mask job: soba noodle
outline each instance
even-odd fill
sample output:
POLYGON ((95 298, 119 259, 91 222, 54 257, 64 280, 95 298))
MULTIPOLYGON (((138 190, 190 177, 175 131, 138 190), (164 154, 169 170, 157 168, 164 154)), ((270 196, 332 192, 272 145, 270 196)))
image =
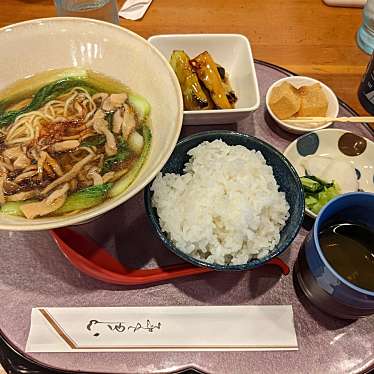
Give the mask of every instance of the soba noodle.
POLYGON ((132 182, 144 161, 150 146, 150 130, 147 124, 149 105, 144 99, 125 90, 113 92, 102 90, 84 79, 73 78, 52 82, 38 90, 32 97, 20 99, 0 111, 0 148, 0 201, 2 213, 19 215, 30 219, 51 215, 72 214, 94 206, 102 202, 108 197, 121 193, 132 182))

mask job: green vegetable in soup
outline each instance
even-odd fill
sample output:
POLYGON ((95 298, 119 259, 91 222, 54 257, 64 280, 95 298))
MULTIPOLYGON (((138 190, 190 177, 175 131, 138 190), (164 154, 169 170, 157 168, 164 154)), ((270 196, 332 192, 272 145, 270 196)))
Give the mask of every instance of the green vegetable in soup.
POLYGON ((27 201, 7 202, 1 205, 0 209, 0 213, 15 216, 19 216, 24 217, 24 215, 21 209, 20 209, 22 205, 33 202, 34 201, 29 201, 25 200, 27 201))
MULTIPOLYGON (((73 78, 68 78, 59 80, 46 85, 39 89, 36 93, 32 99, 31 103, 30 103, 21 109, 17 110, 13 110, 7 111, 0 113, 0 127, 6 126, 14 122, 17 117, 21 115, 32 111, 37 110, 50 101, 67 92, 74 87, 83 87, 89 90, 90 94, 91 94, 97 91, 94 88, 90 86, 88 82, 81 78, 71 77, 73 78)), ((1 102, 0 107, 2 107, 1 102)))
POLYGON ((135 111, 137 115, 137 117, 140 123, 144 123, 147 120, 151 110, 151 107, 148 101, 144 98, 142 96, 131 93, 128 96, 128 101, 135 111))
POLYGON ((150 128, 146 126, 143 127, 143 132, 144 146, 139 158, 136 161, 129 172, 123 177, 118 181, 117 181, 113 187, 109 192, 109 197, 113 197, 117 196, 127 189, 135 179, 139 173, 146 160, 150 150, 151 144, 152 134, 150 128))
POLYGON ((117 152, 118 153, 113 156, 109 157, 104 160, 104 164, 102 169, 100 174, 104 174, 112 170, 116 164, 125 160, 128 159, 131 154, 131 152, 128 148, 126 143, 122 137, 119 137, 119 139, 117 145, 117 152))
POLYGON ((109 128, 112 129, 113 123, 113 118, 115 111, 113 111, 106 113, 105 118, 105 119, 108 123, 109 124, 109 128))
POLYGON ((105 135, 99 134, 100 135, 95 135, 87 138, 79 145, 83 147, 93 146, 97 146, 104 145, 106 141, 106 139, 105 135))
POLYGON ((77 210, 81 210, 90 208, 95 206, 103 202, 106 198, 110 189, 112 188, 112 183, 107 183, 105 184, 97 185, 86 188, 78 191, 68 196, 63 206, 54 212, 54 214, 62 214, 70 212, 77 210))

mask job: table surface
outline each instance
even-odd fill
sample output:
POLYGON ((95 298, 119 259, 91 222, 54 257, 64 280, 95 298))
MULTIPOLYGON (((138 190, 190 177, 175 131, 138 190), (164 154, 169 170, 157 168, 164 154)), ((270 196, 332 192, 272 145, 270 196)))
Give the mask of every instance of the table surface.
MULTIPOLYGON (((362 8, 350 8, 328 7, 320 0, 212 0, 208 1, 194 0, 185 1, 179 0, 156 0, 150 7, 142 21, 132 21, 121 19, 121 25, 147 38, 152 35, 179 33, 240 33, 248 37, 253 49, 254 57, 279 65, 296 73, 313 77, 322 81, 331 87, 339 97, 361 114, 365 113, 357 98, 357 89, 362 75, 370 58, 356 46, 355 36, 361 22, 362 8)), ((0 27, 29 19, 56 16, 52 0, 0 0, 0 27)), ((124 1, 120 0, 117 4, 122 5, 124 1)))
MULTIPOLYGON (((158 0, 153 2, 142 21, 130 21, 121 19, 121 25, 147 38, 151 35, 177 33, 241 33, 249 38, 255 58, 271 62, 286 68, 298 74, 306 75, 319 79, 331 87, 339 97, 361 114, 366 114, 357 99, 357 88, 369 59, 356 45, 355 38, 356 32, 360 25, 362 10, 357 8, 343 8, 327 7, 322 1, 298 0, 215 0, 203 2, 199 0, 191 0, 187 2, 179 0, 158 0)), ((0 27, 29 19, 56 16, 52 0, 0 0, 0 27)), ((120 6, 125 1, 118 1, 120 6)))

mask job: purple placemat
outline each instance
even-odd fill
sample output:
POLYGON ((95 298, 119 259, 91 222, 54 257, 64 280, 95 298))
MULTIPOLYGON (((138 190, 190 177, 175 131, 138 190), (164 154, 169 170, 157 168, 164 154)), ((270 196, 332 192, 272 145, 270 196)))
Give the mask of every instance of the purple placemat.
MULTIPOLYGON (((9 342, 20 352, 24 352, 30 321, 31 308, 41 306, 131 306, 174 305, 293 304, 299 351, 293 352, 195 352, 113 353, 32 353, 23 354, 45 365, 61 369, 85 372, 118 373, 140 373, 169 372, 188 367, 194 367, 210 373, 340 373, 368 371, 374 364, 374 316, 354 322, 349 322, 335 319, 321 313, 295 292, 292 275, 282 276, 279 269, 269 265, 252 271, 233 273, 211 273, 147 287, 129 287, 109 285, 89 278, 72 267, 59 251, 47 232, 28 233, 0 232, 1 247, 0 276, 0 329, 9 342)), ((128 202, 97 220, 79 228, 105 245, 116 256, 130 265, 147 267, 151 264, 167 264, 181 262, 166 250, 154 235, 145 215, 143 204, 143 196, 141 192, 128 202)), ((269 142, 282 151, 296 137, 279 129, 270 119, 261 106, 250 118, 234 126, 189 126, 184 129, 184 134, 216 128, 233 129, 254 135, 269 142)), ((267 89, 275 80, 284 77, 286 73, 265 64, 256 63, 256 67, 260 88, 262 104, 267 89)), ((282 257, 292 267, 307 229, 303 227, 296 239, 282 257)), ((369 138, 373 138, 365 126, 355 126, 350 129, 369 138)), ((342 106, 339 115, 351 115, 349 109, 342 106)))

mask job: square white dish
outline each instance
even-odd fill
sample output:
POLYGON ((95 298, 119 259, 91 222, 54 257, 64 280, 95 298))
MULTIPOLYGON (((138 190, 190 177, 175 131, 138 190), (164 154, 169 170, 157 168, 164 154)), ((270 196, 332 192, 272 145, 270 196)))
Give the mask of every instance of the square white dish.
POLYGON ((209 52, 215 61, 224 67, 228 75, 230 83, 238 98, 234 109, 209 110, 193 111, 184 111, 183 125, 195 125, 235 123, 249 116, 251 112, 257 109, 260 104, 260 99, 258 85, 251 48, 248 40, 245 36, 238 34, 171 34, 169 35, 154 35, 147 40, 154 46, 169 60, 173 50, 183 50, 192 58, 205 51, 209 52))

